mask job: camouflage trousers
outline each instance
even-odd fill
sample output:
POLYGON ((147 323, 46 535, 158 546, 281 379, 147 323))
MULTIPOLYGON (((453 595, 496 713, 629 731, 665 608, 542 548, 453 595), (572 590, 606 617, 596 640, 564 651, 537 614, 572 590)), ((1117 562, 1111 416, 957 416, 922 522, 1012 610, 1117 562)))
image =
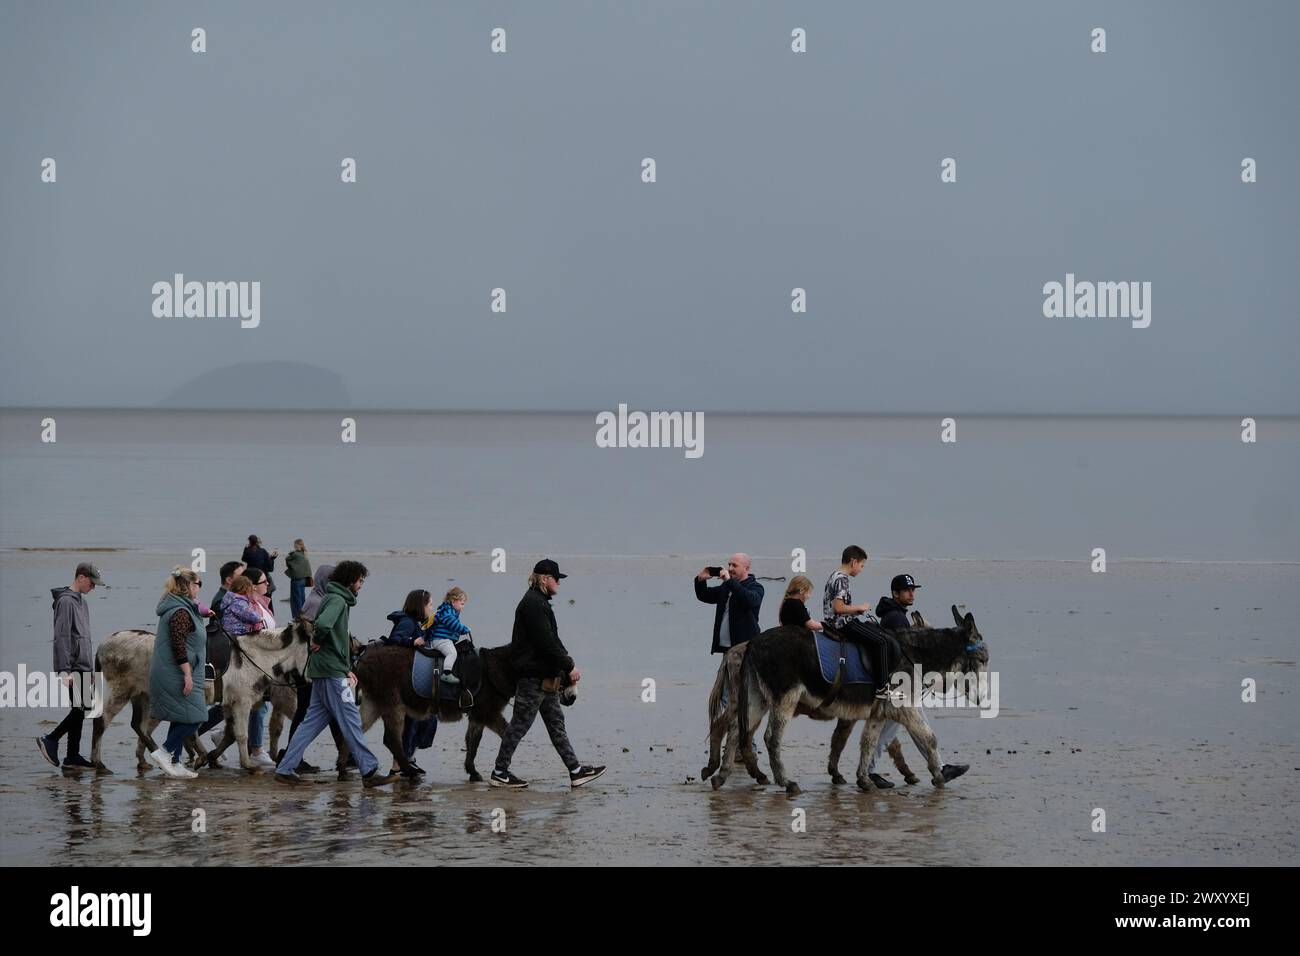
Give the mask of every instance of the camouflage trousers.
POLYGON ((502 739, 495 766, 496 773, 503 774, 507 772, 517 747, 540 713, 553 746, 569 770, 576 770, 580 765, 567 737, 563 712, 558 693, 544 693, 541 688, 541 678, 520 678, 516 685, 512 720, 502 739))

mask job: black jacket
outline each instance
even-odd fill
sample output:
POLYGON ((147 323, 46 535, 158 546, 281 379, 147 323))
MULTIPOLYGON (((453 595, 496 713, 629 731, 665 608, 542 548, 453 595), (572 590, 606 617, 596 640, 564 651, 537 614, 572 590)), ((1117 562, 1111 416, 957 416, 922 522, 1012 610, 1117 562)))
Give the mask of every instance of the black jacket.
POLYGON ((530 588, 516 607, 511 643, 511 656, 519 678, 550 678, 574 670, 574 663, 558 636, 558 629, 549 597, 536 588, 530 588))
POLYGON ((275 587, 272 575, 276 559, 270 556, 269 552, 264 547, 245 547, 240 559, 250 568, 257 568, 266 574, 268 582, 268 595, 274 592, 275 587))
POLYGON ((911 627, 907 608, 890 597, 881 597, 878 602, 875 613, 883 627, 893 630, 905 629, 911 627))
POLYGON ((711 653, 724 653, 730 648, 722 646, 720 639, 720 628, 725 613, 729 615, 730 646, 735 647, 746 642, 759 633, 759 612, 764 594, 764 588, 751 574, 742 583, 731 579, 722 582, 720 586, 711 588, 696 576, 694 583, 696 596, 700 601, 717 605, 715 616, 711 653))

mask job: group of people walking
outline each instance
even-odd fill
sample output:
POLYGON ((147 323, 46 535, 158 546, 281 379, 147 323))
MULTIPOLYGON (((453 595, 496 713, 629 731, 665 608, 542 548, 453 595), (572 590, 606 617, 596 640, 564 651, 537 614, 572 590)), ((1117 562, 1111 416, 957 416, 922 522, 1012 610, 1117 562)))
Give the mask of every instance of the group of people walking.
MULTIPOLYGON (((779 625, 805 628, 815 632, 830 628, 838 638, 862 645, 877 680, 876 698, 897 703, 904 698, 888 677, 896 666, 897 646, 881 629, 896 630, 911 626, 906 611, 914 604, 917 585, 910 574, 897 574, 890 583, 890 596, 880 598, 874 610, 869 602, 855 603, 851 593, 853 579, 861 574, 869 557, 866 550, 854 544, 842 550, 840 565, 828 577, 823 589, 822 619, 813 619, 806 606, 815 587, 807 575, 795 574, 787 587, 778 614, 779 625)), ((752 574, 750 556, 739 552, 730 557, 726 566, 706 566, 694 578, 696 599, 715 606, 711 653, 724 653, 749 641, 760 632, 759 616, 765 590, 752 574), (710 587, 708 582, 716 577, 721 584, 710 587)), ((875 771, 875 762, 898 733, 901 725, 887 720, 868 773, 880 788, 893 787, 893 783, 875 771)), ((720 707, 728 707, 728 690, 724 683, 720 707)))
MULTIPOLYGON (((355 693, 350 615, 369 572, 361 562, 347 560, 311 571, 305 543, 299 538, 285 565, 291 582, 290 615, 313 623, 312 640, 287 747, 273 760, 262 747, 270 704, 265 698, 253 707, 248 724, 249 756, 260 766, 273 770, 277 781, 294 785, 320 769, 304 761, 307 748, 328 727, 341 754, 346 745, 366 787, 383 786, 399 778, 396 769, 381 773, 378 760, 366 744, 355 693)), ((170 722, 164 744, 146 757, 169 777, 192 778, 198 774, 181 762, 181 750, 189 736, 208 733, 225 717, 222 704, 207 705, 204 692, 208 621, 218 617, 225 632, 236 637, 277 627, 271 601, 271 574, 278 551, 266 551, 257 535, 250 535, 242 557, 220 567, 221 582, 210 606, 200 602, 202 580, 191 568, 176 566, 168 577, 155 611, 158 621, 149 675, 150 717, 170 722)), ((580 787, 604 774, 606 767, 581 764, 568 739, 558 694, 562 686, 578 682, 582 675, 560 639, 551 600, 566 576, 552 559, 537 562, 516 612, 509 651, 517 678, 512 719, 503 736, 490 785, 518 790, 529 784, 509 770, 516 749, 540 712, 554 747, 568 769, 571 787, 580 787)), ((457 587, 449 589, 436 609, 428 590, 410 591, 402 609, 387 615, 392 627, 386 643, 433 649, 443 655, 440 682, 456 686, 457 641, 473 639, 471 629, 460 619, 469 595, 457 587)), ((70 586, 52 589, 54 621, 54 668, 68 684, 95 671, 86 595, 104 583, 98 567, 79 563, 70 586)), ((55 730, 36 739, 40 753, 53 766, 73 770, 93 767, 80 753, 82 725, 91 701, 79 698, 55 730), (60 761, 59 746, 66 737, 67 755, 60 761)), ((425 721, 407 721, 401 740, 408 761, 414 763, 414 750, 431 746, 437 726, 436 715, 425 721)), ((211 750, 216 744, 208 735, 202 742, 211 750)))

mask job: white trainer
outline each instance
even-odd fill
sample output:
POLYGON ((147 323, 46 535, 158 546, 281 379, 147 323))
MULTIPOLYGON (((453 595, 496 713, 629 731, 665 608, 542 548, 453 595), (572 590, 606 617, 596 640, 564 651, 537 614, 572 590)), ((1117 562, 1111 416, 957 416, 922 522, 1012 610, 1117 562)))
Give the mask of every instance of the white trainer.
POLYGON ((177 765, 170 754, 164 750, 158 749, 147 754, 146 758, 168 776, 175 778, 185 777, 185 772, 197 777, 197 775, 177 765), (178 771, 185 771, 184 773, 178 771))
POLYGON ((264 750, 260 753, 256 754, 250 754, 250 760, 256 766, 265 769, 275 769, 276 763, 264 750))

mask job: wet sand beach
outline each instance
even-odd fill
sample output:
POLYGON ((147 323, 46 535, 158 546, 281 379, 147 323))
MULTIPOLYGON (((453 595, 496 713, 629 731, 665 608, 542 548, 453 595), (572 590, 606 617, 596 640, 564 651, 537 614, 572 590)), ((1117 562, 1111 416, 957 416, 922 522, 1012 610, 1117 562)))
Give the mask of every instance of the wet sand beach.
MULTIPOLYGON (((1297 860, 1300 790, 1294 622, 1299 567, 1287 564, 1116 562, 1105 575, 1092 575, 1086 562, 911 561, 907 566, 925 586, 918 605, 934 623, 945 623, 948 603, 963 603, 974 613, 1000 677, 1000 715, 981 719, 971 709, 930 712, 945 758, 973 769, 942 791, 921 783, 887 792, 832 786, 824 771, 831 725, 798 719, 787 736, 787 765, 804 793, 754 787, 741 771, 718 793, 697 778, 706 754, 704 707, 718 659, 708 654, 711 609, 695 601, 689 580, 705 557, 596 558, 558 555, 569 577, 555 603, 561 634, 584 670, 578 701, 565 715, 580 759, 610 766, 605 777, 573 792, 539 721, 525 738, 512 768, 533 785, 513 794, 467 782, 462 771, 464 723, 441 725, 434 748, 418 757, 428 777, 372 791, 323 774, 313 786, 293 790, 239 770, 234 759, 190 782, 134 770, 134 742, 122 715, 109 730, 103 753, 113 775, 62 773, 42 762, 32 739, 62 713, 9 707, 0 711, 0 864, 275 865, 332 861, 363 865, 453 862, 531 864, 779 863, 1289 865, 1297 860), (1258 681, 1258 702, 1240 702, 1242 678, 1258 681), (1106 833, 1091 831, 1094 808, 1106 810, 1106 833), (655 702, 641 700, 646 678, 655 681, 655 702), (804 810, 806 832, 792 831, 795 810, 804 810), (191 832, 199 810, 207 832, 191 832)), ((472 594, 466 614, 482 647, 505 643, 523 577, 489 572, 490 555, 376 554, 362 555, 372 572, 352 617, 352 631, 364 639, 384 631, 383 617, 409 588, 456 582, 472 594)), ((69 554, 10 550, 0 552, 1 669, 48 667, 48 586, 60 577, 69 554)), ((146 625, 169 554, 137 549, 111 555, 114 588, 92 595, 96 641, 117 627, 146 625)), ((788 576, 788 559, 758 555, 753 570, 762 577, 788 576)), ((768 580, 763 625, 773 624, 782 581, 768 580)), ((486 731, 477 766, 489 771, 498 739, 486 731)), ((333 760, 327 734, 307 752, 315 764, 333 760)), ((841 767, 851 780, 857 754, 856 732, 841 767)), ((903 749, 914 770, 923 766, 910 740, 903 749)), ((818 581, 833 565, 814 562, 808 572, 818 581)), ((367 737, 384 760, 378 726, 367 737)), ((513 568, 525 567, 531 556, 512 555, 513 568)))

